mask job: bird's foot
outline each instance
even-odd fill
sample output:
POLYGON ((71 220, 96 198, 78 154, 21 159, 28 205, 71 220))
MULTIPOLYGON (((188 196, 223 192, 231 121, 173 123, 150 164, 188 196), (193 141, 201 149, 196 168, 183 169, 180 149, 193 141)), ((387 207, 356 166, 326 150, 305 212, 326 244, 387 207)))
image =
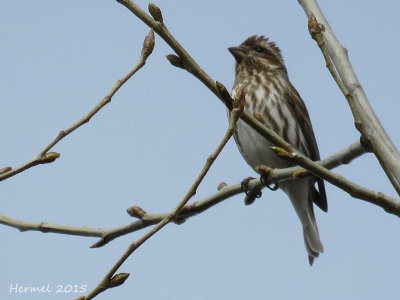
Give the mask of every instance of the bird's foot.
POLYGON ((276 191, 279 187, 279 185, 276 181, 275 183, 270 183, 266 182, 263 176, 262 177, 261 175, 260 180, 263 184, 265 186, 272 191, 276 191))
POLYGON ((279 188, 279 184, 277 182, 273 183, 270 183, 268 179, 271 171, 274 170, 270 167, 265 165, 261 165, 256 167, 256 171, 261 175, 260 180, 263 184, 265 186, 272 191, 274 191, 278 189, 279 188))
POLYGON ((245 204, 245 205, 249 205, 253 203, 254 202, 256 198, 260 198, 262 194, 261 190, 257 189, 251 189, 249 186, 250 181, 254 179, 256 179, 252 177, 248 177, 241 182, 241 187, 244 192, 245 192, 246 196, 244 200, 245 204))

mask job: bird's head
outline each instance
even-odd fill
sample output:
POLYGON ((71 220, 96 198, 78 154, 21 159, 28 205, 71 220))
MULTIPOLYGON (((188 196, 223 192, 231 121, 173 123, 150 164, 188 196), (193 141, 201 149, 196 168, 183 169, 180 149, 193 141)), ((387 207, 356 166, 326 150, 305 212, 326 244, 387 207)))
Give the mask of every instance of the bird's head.
POLYGON ((283 69, 286 73, 286 70, 280 50, 275 43, 269 42, 267 37, 253 35, 247 39, 240 45, 237 47, 233 47, 227 48, 234 57, 236 61, 236 73, 243 71, 250 73, 266 71, 270 71, 278 69, 283 69))

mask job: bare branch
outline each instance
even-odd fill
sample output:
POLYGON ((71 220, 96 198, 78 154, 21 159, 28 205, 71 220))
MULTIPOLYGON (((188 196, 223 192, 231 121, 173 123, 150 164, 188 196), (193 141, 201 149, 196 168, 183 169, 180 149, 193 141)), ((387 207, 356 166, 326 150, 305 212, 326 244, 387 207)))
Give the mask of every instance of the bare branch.
MULTIPOLYGON (((307 16, 311 19, 315 16, 314 24, 322 24, 324 30, 320 32, 321 38, 318 42, 318 44, 324 52, 325 45, 327 54, 323 55, 327 61, 327 65, 329 68, 329 61, 332 60, 334 66, 345 89, 344 93, 352 110, 356 127, 367 141, 375 154, 396 191, 400 196, 400 154, 382 126, 371 106, 365 93, 351 65, 348 55, 347 50, 341 45, 319 7, 316 0, 297 0, 303 8, 307 16)), ((330 70, 332 74, 333 67, 330 70)))
POLYGON ((131 243, 124 253, 112 267, 100 282, 84 299, 88 300, 93 298, 105 290, 112 287, 112 280, 115 273, 131 254, 156 233, 160 230, 172 220, 174 220, 181 210, 196 193, 198 187, 221 152, 233 134, 235 125, 243 111, 243 102, 238 101, 232 112, 228 128, 222 140, 214 152, 208 157, 204 166, 196 179, 183 198, 171 212, 163 216, 161 220, 145 234, 133 243, 131 243))
POLYGON ((154 33, 151 29, 144 41, 142 51, 139 60, 132 70, 122 78, 118 80, 109 92, 92 110, 79 120, 68 128, 59 132, 57 136, 34 157, 30 160, 22 165, 14 169, 7 167, 8 171, 1 173, 0 171, 0 181, 4 180, 22 172, 27 169, 37 165, 52 162, 61 155, 55 152, 47 153, 51 149, 61 140, 81 126, 90 121, 91 118, 107 104, 109 103, 116 92, 140 69, 145 65, 146 60, 151 53, 154 47, 154 33))
MULTIPOLYGON (((85 226, 77 227, 55 224, 47 222, 28 222, 15 219, 0 215, 0 223, 4 225, 16 228, 23 232, 26 231, 39 231, 45 233, 54 233, 83 236, 98 237, 102 238, 92 245, 91 248, 101 247, 105 245, 116 238, 158 223, 168 215, 166 213, 156 214, 151 214, 136 206, 127 209, 131 216, 140 219, 132 223, 122 226, 114 228, 93 228, 85 226)), ((218 192, 188 205, 184 206, 172 221, 178 224, 180 224, 189 218, 200 213, 221 202, 235 195, 243 193, 243 191, 240 183, 228 186, 224 183, 218 187, 218 192)), ((338 152, 319 162, 323 166, 327 168, 334 168, 340 165, 349 163, 354 159, 367 152, 360 142, 356 142, 345 149, 338 152)), ((293 178, 293 176, 304 169, 297 167, 282 169, 273 169, 265 180, 268 182, 276 182, 293 178)), ((259 179, 255 179, 249 182, 249 189, 254 190, 260 190, 265 186, 259 179)), ((381 200, 387 202, 394 201, 394 199, 382 194, 381 200)))
MULTIPOLYGON (((220 90, 214 80, 207 74, 200 67, 179 43, 168 30, 164 23, 153 19, 135 4, 129 0, 116 0, 126 7, 146 24, 150 27, 174 50, 178 57, 174 57, 175 64, 179 62, 179 67, 183 68, 195 76, 202 82, 227 106, 226 99, 220 95, 220 90)), ((351 186, 356 185, 348 180, 344 181, 339 179, 338 175, 319 165, 303 155, 274 132, 265 126, 255 118, 244 111, 240 118, 270 142, 289 153, 302 158, 295 160, 299 165, 331 183, 348 192, 354 197, 351 186), (348 184, 343 185, 346 181, 348 184)), ((357 198, 368 201, 370 195, 362 194, 357 194, 357 198)))

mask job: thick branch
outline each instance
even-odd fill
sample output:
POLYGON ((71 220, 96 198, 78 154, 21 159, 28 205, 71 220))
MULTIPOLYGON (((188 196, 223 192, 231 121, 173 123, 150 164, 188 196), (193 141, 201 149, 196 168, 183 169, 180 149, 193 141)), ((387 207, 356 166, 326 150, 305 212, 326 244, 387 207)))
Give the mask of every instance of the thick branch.
POLYGON ((354 115, 356 127, 367 141, 375 154, 388 177, 399 195, 400 195, 400 154, 382 126, 379 120, 373 110, 361 85, 351 65, 348 55, 347 50, 341 45, 319 7, 316 0, 298 0, 308 17, 313 13, 318 23, 322 23, 324 30, 322 33, 323 41, 326 46, 327 51, 342 82, 351 96, 350 100, 346 94, 354 115))

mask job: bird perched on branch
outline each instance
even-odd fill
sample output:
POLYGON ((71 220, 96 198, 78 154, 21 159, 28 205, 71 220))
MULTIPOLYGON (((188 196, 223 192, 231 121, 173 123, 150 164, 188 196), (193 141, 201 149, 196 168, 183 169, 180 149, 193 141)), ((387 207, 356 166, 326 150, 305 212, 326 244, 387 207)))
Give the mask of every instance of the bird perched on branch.
MULTIPOLYGON (((266 125, 303 154, 315 161, 320 159, 319 152, 310 119, 305 105, 300 96, 289 80, 287 71, 279 48, 263 36, 251 36, 239 46, 228 48, 236 60, 235 77, 231 98, 244 97, 244 110, 251 114, 260 114, 266 125)), ((312 175, 305 178, 279 182, 279 186, 289 197, 303 227, 304 242, 309 258, 310 266, 318 255, 324 251, 319 235, 313 209, 313 203, 319 206, 323 211, 327 211, 327 202, 324 184, 323 180, 312 175)), ((273 145, 242 120, 238 120, 235 130, 234 137, 239 150, 246 161, 253 169, 263 164, 273 168, 283 168, 293 166, 292 162, 280 158, 269 148, 273 145)))

